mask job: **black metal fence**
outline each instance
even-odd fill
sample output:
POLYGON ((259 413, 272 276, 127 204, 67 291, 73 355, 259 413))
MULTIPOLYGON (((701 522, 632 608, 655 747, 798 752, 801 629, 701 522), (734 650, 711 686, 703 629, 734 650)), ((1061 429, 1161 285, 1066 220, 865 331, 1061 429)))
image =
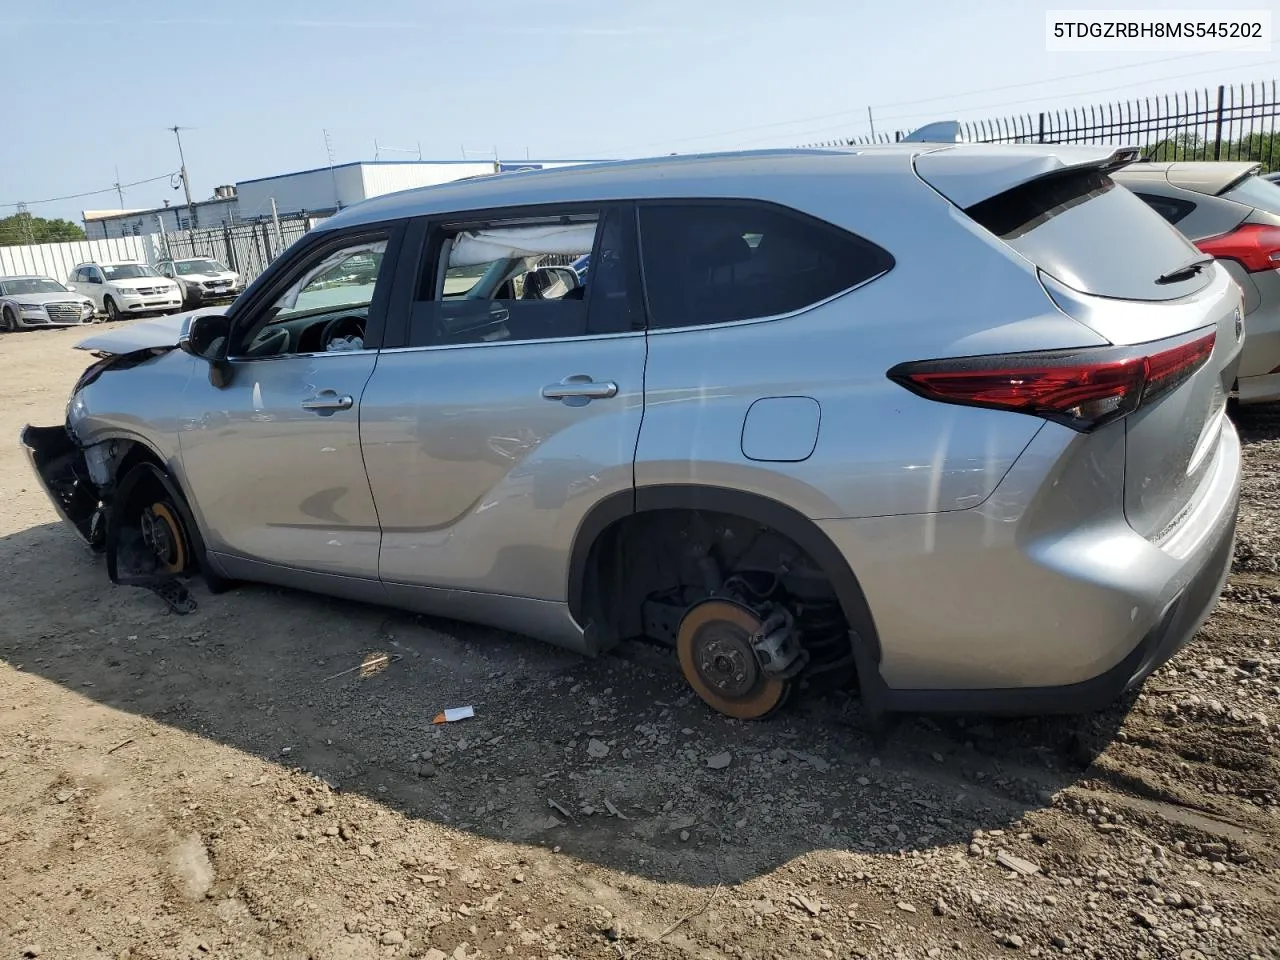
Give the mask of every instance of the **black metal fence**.
POLYGON ((165 233, 161 245, 163 254, 173 258, 208 256, 221 262, 250 282, 263 272, 273 259, 310 229, 312 218, 304 214, 279 217, 279 237, 276 231, 276 223, 270 218, 224 224, 219 226, 165 233))
MULTIPOLYGON (((1139 100, 1025 114, 960 124, 963 140, 974 142, 1005 143, 1094 143, 1141 147, 1144 158, 1157 161, 1180 160, 1244 160, 1261 162, 1268 171, 1280 168, 1280 98, 1277 80, 1238 85, 1225 85, 1139 100)), ((909 134, 909 130, 892 133, 842 139, 807 146, 839 147, 896 142, 909 134)))

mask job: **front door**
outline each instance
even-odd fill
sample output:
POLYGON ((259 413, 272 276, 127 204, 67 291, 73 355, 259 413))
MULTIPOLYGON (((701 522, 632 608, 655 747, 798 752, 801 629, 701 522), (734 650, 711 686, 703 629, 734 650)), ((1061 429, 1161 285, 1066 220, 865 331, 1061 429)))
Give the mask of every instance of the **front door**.
MULTIPOLYGON (((232 576, 247 560, 286 568, 376 580, 380 534, 378 520, 361 457, 359 428, 360 402, 377 360, 375 339, 385 318, 392 257, 385 256, 391 232, 376 229, 309 243, 278 271, 279 281, 234 316, 228 352, 229 384, 215 387, 200 367, 184 394, 180 440, 185 478, 211 550, 220 555, 232 576)), ((270 580, 257 568, 251 575, 270 580)))
POLYGON ((383 531, 380 574, 389 591, 398 597, 397 584, 564 602, 573 537, 590 506, 612 493, 633 489, 633 459, 641 421, 646 344, 634 244, 634 210, 622 207, 585 209, 570 206, 546 213, 500 212, 463 228, 434 224, 421 269, 422 277, 403 348, 384 350, 366 393, 361 415, 364 456, 383 531), (592 253, 585 275, 570 266, 592 253))

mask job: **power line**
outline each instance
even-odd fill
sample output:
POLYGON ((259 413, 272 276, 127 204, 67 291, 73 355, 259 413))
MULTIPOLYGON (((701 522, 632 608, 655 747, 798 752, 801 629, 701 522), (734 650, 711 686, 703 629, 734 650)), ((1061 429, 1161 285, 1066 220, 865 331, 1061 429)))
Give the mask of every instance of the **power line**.
MULTIPOLYGON (((1052 99, 1076 98, 1104 94, 1152 83, 1158 83, 1221 72, 1219 67, 1205 70, 1156 78, 1104 88, 1058 95, 1052 99)), ((1044 102, 1046 97, 1034 97, 1011 101, 964 108, 964 112, 984 110, 996 110, 1024 104, 1044 102)), ((927 115, 919 112, 909 112, 876 117, 880 122, 918 118, 927 115)), ((796 138, 816 137, 836 129, 833 125, 787 135, 796 138)), ((1271 59, 1260 62, 1254 66, 1265 66, 1280 63, 1280 59, 1271 59)))
POLYGON ((102 189, 84 192, 70 195, 31 201, 17 201, 0 203, 0 206, 13 207, 52 203, 82 198, 115 192, 119 189, 124 189, 165 180, 171 180, 173 173, 167 173, 163 175, 125 184, 113 184, 102 189))
MULTIPOLYGON (((879 105, 872 105, 872 109, 885 109, 954 99, 1011 89, 1055 83, 1067 80, 1144 67, 1209 55, 1207 51, 1125 65, 1116 66, 1047 78, 1042 80, 1028 81, 953 94, 949 94, 879 105)), ((759 130, 839 118, 863 113, 866 108, 861 107, 833 113, 754 125, 727 130, 662 141, 653 141, 640 145, 641 149, 649 146, 675 144, 715 138, 740 133, 747 133, 759 130)))

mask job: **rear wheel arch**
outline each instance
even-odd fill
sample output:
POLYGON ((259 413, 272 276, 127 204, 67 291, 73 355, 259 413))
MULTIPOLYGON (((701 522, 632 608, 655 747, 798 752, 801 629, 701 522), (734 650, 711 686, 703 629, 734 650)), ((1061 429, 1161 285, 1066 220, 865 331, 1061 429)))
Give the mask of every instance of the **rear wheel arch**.
POLYGON ((603 551, 609 547, 610 535, 624 520, 662 511, 681 511, 729 515, 769 528, 802 549, 828 579, 854 637, 860 660, 877 665, 880 659, 879 637, 866 599, 854 570, 828 536, 811 520, 798 511, 769 497, 730 488, 693 484, 661 484, 629 490, 605 498, 590 511, 579 526, 571 553, 567 596, 572 616, 585 627, 605 630, 600 578, 605 562, 603 551))

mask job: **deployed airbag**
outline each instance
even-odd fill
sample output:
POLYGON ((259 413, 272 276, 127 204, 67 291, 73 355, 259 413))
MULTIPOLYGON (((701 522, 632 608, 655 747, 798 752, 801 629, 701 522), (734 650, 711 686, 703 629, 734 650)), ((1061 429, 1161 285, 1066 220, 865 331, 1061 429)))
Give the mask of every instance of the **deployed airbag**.
POLYGON ((562 224, 487 229, 463 232, 454 238, 448 261, 450 267, 474 266, 508 258, 550 255, 582 255, 592 250, 596 228, 596 223, 562 224))

